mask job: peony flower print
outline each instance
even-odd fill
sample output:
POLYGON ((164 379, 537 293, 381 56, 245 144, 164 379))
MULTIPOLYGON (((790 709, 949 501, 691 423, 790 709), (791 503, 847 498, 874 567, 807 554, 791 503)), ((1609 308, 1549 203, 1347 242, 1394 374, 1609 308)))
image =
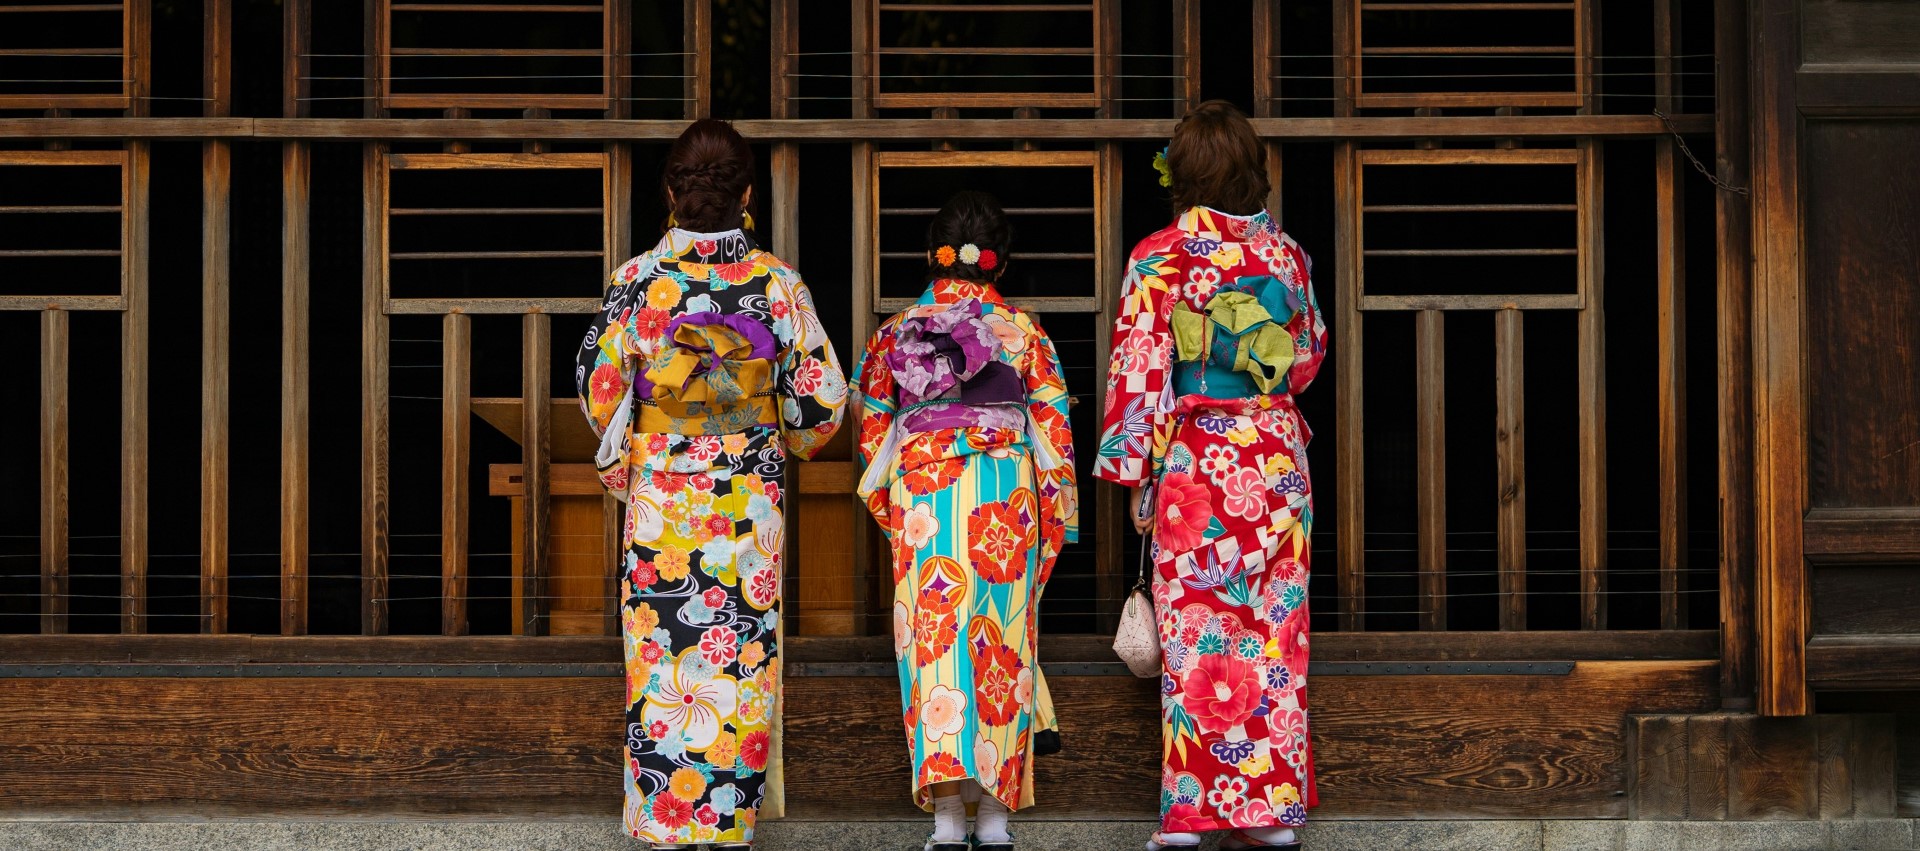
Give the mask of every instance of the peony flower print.
POLYGON ((1262 519, 1267 512, 1268 498, 1265 478, 1259 470, 1245 466, 1228 475, 1221 485, 1223 495, 1222 506, 1229 515, 1250 521, 1262 519))
POLYGON ((965 693, 944 684, 935 684, 921 704, 920 716, 925 738, 929 743, 936 744, 945 737, 957 735, 965 725, 967 698, 965 693))
POLYGON ((1202 655, 1186 677, 1183 688, 1184 704, 1201 732, 1223 734, 1246 723, 1258 706, 1262 695, 1262 688, 1255 675, 1254 665, 1227 654, 1202 655))
POLYGON ((940 530, 940 520, 934 513, 931 503, 918 503, 904 513, 901 523, 901 533, 907 546, 917 550, 925 547, 940 530))
POLYGON ((1213 517, 1210 489, 1204 484, 1196 482, 1188 473, 1174 472, 1163 477, 1158 498, 1159 512, 1154 531, 1158 542, 1177 553, 1198 549, 1205 541, 1205 534, 1213 517))

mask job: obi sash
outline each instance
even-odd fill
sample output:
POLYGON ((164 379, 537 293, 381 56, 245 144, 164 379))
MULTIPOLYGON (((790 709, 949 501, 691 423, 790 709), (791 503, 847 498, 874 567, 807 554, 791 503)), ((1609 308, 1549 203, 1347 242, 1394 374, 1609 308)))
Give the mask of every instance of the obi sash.
POLYGON ((898 408, 888 434, 870 462, 857 490, 863 496, 889 484, 894 476, 899 444, 909 435, 955 428, 996 428, 1024 431, 1037 465, 1047 471, 1062 463, 1041 437, 1044 433, 1027 408, 1025 382, 1014 367, 1000 359, 1005 349, 992 328, 981 317, 983 307, 976 299, 963 299, 934 314, 909 316, 895 327, 895 345, 885 359, 895 381, 898 408))
POLYGON ((674 318, 666 331, 670 345, 662 346, 635 375, 633 387, 637 431, 694 434, 738 433, 755 426, 774 427, 779 423, 779 408, 775 383, 777 344, 771 332, 754 317, 703 311, 674 318))
POLYGON ((1217 398, 1240 398, 1286 392, 1286 375, 1294 360, 1294 342, 1285 325, 1306 307, 1299 294, 1276 277, 1265 275, 1240 278, 1219 288, 1198 312, 1183 301, 1176 302, 1170 319, 1175 344, 1174 389, 1178 395, 1199 395, 1217 398))

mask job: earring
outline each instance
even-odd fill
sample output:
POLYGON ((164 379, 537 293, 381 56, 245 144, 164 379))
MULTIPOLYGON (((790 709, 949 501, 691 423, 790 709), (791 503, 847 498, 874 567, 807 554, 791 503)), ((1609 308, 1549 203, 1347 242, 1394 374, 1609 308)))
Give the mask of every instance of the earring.
POLYGON ((751 230, 755 229, 754 220, 750 212, 743 211, 743 225, 745 229, 751 230))

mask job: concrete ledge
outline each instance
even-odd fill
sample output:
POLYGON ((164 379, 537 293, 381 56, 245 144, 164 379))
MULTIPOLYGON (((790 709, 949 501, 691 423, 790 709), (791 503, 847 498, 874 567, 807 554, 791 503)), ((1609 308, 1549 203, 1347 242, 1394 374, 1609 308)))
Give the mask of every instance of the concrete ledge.
MULTIPOLYGON (((638 851, 644 847, 624 836, 613 821, 391 821, 342 819, 329 821, 180 821, 174 822, 0 821, 0 847, 12 851, 488 851, 638 851)), ((1722 822, 1674 822, 1479 820, 1322 820, 1309 825, 1304 837, 1311 851, 1762 851, 1917 851, 1915 819, 1877 819, 1840 821, 1722 822)), ((764 825, 757 847, 766 851, 916 851, 924 838, 926 825, 910 822, 779 821, 764 825)), ((1015 821, 1020 851, 1131 851, 1142 848, 1152 823, 1144 821, 1015 821)))

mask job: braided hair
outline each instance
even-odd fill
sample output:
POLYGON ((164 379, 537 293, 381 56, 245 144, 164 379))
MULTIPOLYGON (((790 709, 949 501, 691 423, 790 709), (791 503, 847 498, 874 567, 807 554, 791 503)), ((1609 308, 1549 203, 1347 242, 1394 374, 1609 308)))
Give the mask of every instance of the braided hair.
POLYGON ((965 189, 953 195, 934 216, 927 230, 928 281, 950 278, 986 282, 995 281, 1004 270, 1012 234, 1005 211, 993 194, 965 189), (979 254, 970 260, 963 248, 971 245, 979 254))
POLYGON ((674 142, 667 156, 662 175, 663 195, 670 192, 668 203, 678 226, 692 231, 711 233, 740 227, 745 209, 740 199, 750 186, 755 172, 755 159, 751 148, 729 122, 709 118, 695 121, 674 142))

